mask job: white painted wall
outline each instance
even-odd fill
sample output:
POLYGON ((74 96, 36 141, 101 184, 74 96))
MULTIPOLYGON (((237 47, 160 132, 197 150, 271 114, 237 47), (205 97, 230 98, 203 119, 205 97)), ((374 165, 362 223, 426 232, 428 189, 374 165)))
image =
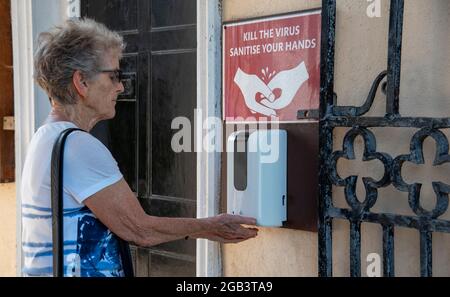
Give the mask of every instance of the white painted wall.
MULTIPOLYGON (((46 31, 52 27, 63 22, 67 17, 68 2, 60 0, 32 0, 32 23, 33 41, 34 48, 36 48, 38 36, 40 33, 46 31)), ((35 126, 37 130, 45 120, 50 110, 50 105, 47 94, 37 85, 35 87, 35 126)))
MULTIPOLYGON (((197 100, 198 116, 203 119, 210 117, 221 117, 221 109, 216 100, 221 95, 221 64, 216 61, 220 61, 221 53, 221 45, 220 41, 221 31, 221 8, 220 4, 221 0, 197 0, 197 100)), ((220 197, 220 176, 221 156, 219 152, 197 152, 197 217, 201 218, 216 215, 218 214, 220 197)), ((197 276, 205 277, 212 276, 221 276, 222 272, 220 246, 218 243, 202 239, 197 240, 197 255, 196 272, 197 276)), ((205 131, 200 127, 196 131, 197 147, 202 146, 205 131)), ((215 127, 216 135, 220 135, 220 127, 215 127)))

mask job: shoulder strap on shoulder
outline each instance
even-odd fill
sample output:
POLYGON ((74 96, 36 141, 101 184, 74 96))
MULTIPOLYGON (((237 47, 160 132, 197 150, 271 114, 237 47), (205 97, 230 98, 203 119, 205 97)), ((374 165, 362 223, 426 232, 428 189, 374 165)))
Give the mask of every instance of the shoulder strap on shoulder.
POLYGON ((75 131, 85 131, 77 128, 70 128, 61 132, 53 147, 51 163, 51 196, 52 218, 52 228, 53 250, 53 277, 64 277, 64 263, 63 256, 64 252, 63 221, 63 167, 64 145, 69 134, 75 131))

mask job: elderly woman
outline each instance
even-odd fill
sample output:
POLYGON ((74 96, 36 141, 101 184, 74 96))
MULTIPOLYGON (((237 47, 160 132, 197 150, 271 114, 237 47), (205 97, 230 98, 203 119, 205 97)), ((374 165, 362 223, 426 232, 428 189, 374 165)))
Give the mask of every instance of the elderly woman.
POLYGON ((99 276, 125 276, 117 236, 128 242, 145 247, 184 238, 188 236, 213 240, 224 243, 238 242, 257 236, 257 229, 240 225, 255 225, 255 219, 224 214, 203 219, 154 217, 146 214, 125 181, 112 155, 102 143, 88 133, 99 121, 114 118, 117 96, 125 90, 120 79, 119 61, 125 46, 120 35, 89 19, 68 21, 63 25, 40 35, 39 47, 35 55, 35 79, 47 93, 51 102, 51 111, 45 124, 37 130, 30 144, 24 167, 21 189, 23 205, 23 234, 24 276, 52 276, 52 258, 51 181, 50 175, 51 154, 54 143, 64 129, 79 128, 83 130, 70 134, 66 143, 63 163, 64 247, 64 275, 99 276))

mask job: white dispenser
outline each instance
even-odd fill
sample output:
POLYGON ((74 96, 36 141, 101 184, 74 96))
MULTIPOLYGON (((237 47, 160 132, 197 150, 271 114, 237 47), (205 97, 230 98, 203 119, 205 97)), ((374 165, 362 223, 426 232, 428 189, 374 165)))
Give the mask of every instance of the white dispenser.
POLYGON ((287 161, 287 134, 285 130, 272 129, 274 130, 239 131, 232 133, 229 137, 227 143, 227 213, 253 217, 257 219, 257 226, 280 227, 287 218, 287 161))

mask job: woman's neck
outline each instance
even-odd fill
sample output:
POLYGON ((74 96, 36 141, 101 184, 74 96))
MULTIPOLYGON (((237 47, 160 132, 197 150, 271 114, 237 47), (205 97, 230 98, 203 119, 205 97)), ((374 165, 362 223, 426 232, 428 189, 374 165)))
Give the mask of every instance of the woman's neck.
POLYGON ((96 118, 88 109, 79 104, 69 105, 64 105, 58 104, 53 102, 51 111, 46 120, 46 123, 64 121, 70 122, 74 123, 77 127, 86 131, 90 131, 96 124, 100 119, 96 118))

